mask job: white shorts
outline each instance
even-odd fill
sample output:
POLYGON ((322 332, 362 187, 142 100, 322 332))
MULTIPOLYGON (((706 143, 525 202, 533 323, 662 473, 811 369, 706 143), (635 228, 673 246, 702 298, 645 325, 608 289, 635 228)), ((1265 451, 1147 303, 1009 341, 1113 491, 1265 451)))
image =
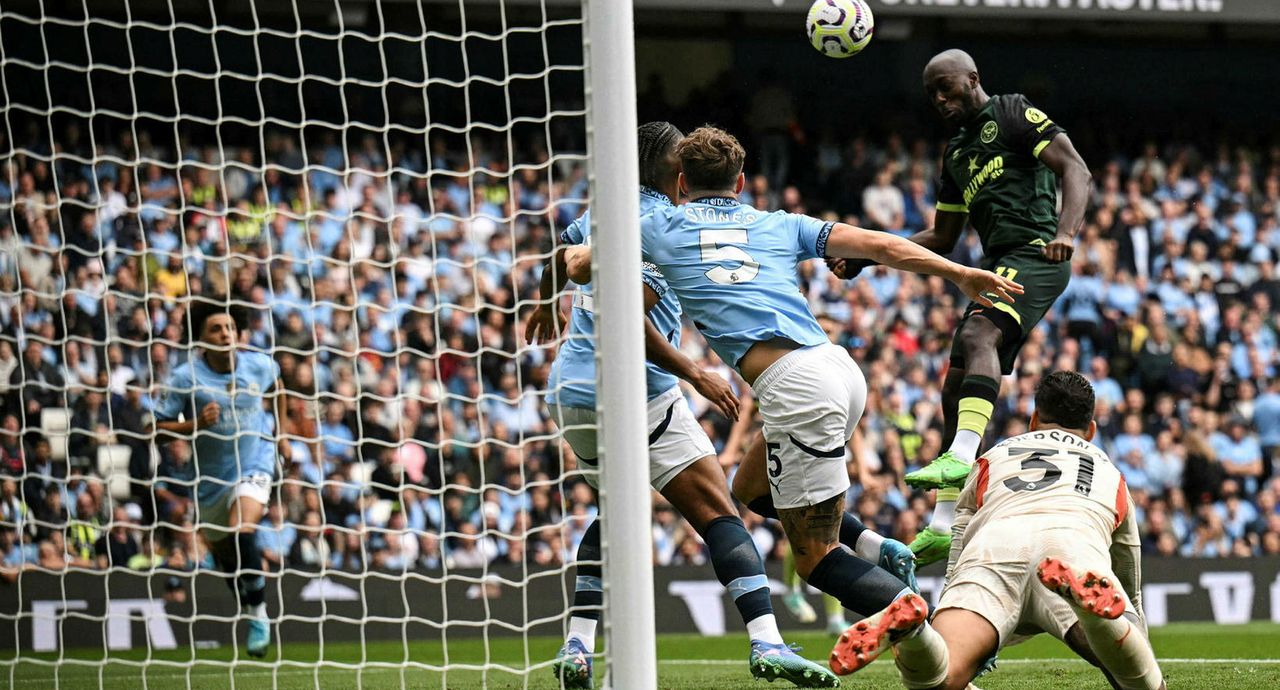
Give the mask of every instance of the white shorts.
MULTIPOLYGON (((649 438, 649 470, 651 487, 660 492, 670 480, 690 465, 704 457, 717 455, 711 442, 693 415, 678 387, 673 387, 647 403, 647 414, 649 438)), ((552 404, 550 408, 551 415, 582 465, 592 468, 598 468, 596 410, 568 407, 552 404)), ((584 477, 593 488, 598 488, 598 474, 588 474, 584 477)))
POLYGON ((246 497, 266 506, 270 500, 272 485, 272 478, 270 474, 262 472, 251 472, 241 477, 235 484, 222 490, 215 499, 208 503, 197 503, 196 525, 210 542, 220 541, 231 533, 226 528, 229 523, 231 504, 241 497, 246 497))
POLYGON ((829 344, 792 351, 774 363, 760 375, 753 387, 762 418, 768 456, 766 468, 775 508, 785 509, 811 506, 846 492, 850 485, 845 448, 859 421, 866 403, 867 385, 861 370, 843 348, 829 344))
MULTIPOLYGON (((1018 520, 986 527, 970 541, 966 538, 964 549, 940 597, 936 611, 955 608, 971 611, 985 618, 997 631, 1001 648, 1016 639, 1045 632, 1061 640, 1078 618, 1069 603, 1038 581, 1037 566, 1046 557, 1056 557, 1078 570, 1088 569, 1105 574, 1114 580, 1107 548, 1079 530, 1059 527, 1046 529, 1032 521, 1018 520)), ((1134 609, 1126 595, 1126 609, 1132 613, 1134 609)))

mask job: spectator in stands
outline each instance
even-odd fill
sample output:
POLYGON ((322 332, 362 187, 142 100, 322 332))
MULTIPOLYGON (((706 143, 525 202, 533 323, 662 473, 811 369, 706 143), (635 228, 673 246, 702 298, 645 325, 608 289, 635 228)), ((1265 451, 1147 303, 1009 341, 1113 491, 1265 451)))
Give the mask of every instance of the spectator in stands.
POLYGON ((193 493, 196 480, 195 466, 191 461, 191 449, 188 441, 179 439, 166 444, 165 452, 161 452, 161 462, 156 474, 153 489, 159 519, 180 525, 186 517, 194 515, 193 493))
POLYGON ((107 532, 100 537, 95 544, 95 552, 99 569, 118 567, 127 567, 131 559, 141 553, 141 546, 132 532, 134 524, 124 506, 119 506, 113 512, 107 532))
POLYGON ((273 501, 268 506, 266 516, 256 530, 255 537, 262 556, 264 569, 274 572, 278 572, 288 565, 287 558, 297 538, 297 531, 295 527, 284 520, 284 511, 279 501, 273 501))
POLYGON ((289 567, 306 571, 314 571, 322 569, 329 563, 331 552, 328 543, 324 538, 322 521, 319 513, 311 509, 305 515, 297 531, 297 537, 293 542, 287 560, 289 567))
POLYGON ((1250 495, 1256 493, 1259 480, 1263 474, 1262 451, 1256 435, 1248 431, 1246 421, 1238 416, 1232 416, 1228 421, 1226 434, 1215 433, 1210 441, 1228 476, 1239 479, 1243 484, 1250 495))
POLYGON ((1277 463, 1280 463, 1280 376, 1269 377, 1263 392, 1254 403, 1252 417, 1252 427, 1258 431, 1263 461, 1263 479, 1277 476, 1277 463))
POLYGON ((101 391, 91 388, 86 390, 73 409, 70 425, 70 435, 68 445, 69 460, 73 466, 85 467, 97 462, 97 452, 99 445, 107 441, 111 434, 113 421, 104 396, 101 391))

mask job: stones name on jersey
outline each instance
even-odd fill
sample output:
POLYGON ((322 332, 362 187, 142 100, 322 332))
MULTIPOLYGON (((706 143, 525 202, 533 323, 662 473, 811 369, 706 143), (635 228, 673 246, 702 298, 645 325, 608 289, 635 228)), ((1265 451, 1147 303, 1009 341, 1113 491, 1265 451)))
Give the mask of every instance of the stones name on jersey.
POLYGON ((735 209, 731 211, 727 211, 722 208, 710 206, 693 205, 689 204, 682 208, 687 219, 694 222, 715 223, 752 223, 756 221, 760 214, 754 209, 748 207, 735 209))

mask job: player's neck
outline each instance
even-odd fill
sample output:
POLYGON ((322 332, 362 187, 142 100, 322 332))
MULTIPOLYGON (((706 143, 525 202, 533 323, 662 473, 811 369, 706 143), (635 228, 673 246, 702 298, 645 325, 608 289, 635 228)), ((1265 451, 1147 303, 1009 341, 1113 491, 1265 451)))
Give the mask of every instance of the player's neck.
POLYGON ((235 351, 223 352, 206 351, 203 356, 205 362, 213 371, 224 374, 229 373, 233 370, 235 351))
POLYGON ((1042 423, 1030 430, 1034 432, 1051 431, 1062 431, 1070 433, 1081 438, 1086 438, 1087 430, 1070 428, 1056 424, 1048 423, 1042 423))
POLYGON ((985 92, 980 85, 974 90, 974 106, 972 110, 972 114, 969 119, 972 122, 985 107, 991 99, 985 92))
POLYGON ((727 198, 737 201, 737 193, 730 189, 722 190, 691 190, 687 196, 691 202, 695 202, 711 198, 727 198))

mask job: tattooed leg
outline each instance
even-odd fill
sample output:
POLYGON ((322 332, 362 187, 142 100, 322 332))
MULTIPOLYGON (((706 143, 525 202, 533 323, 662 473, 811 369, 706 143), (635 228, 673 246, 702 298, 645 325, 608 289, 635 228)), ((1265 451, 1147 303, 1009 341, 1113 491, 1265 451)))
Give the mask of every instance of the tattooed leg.
POLYGON ((797 573, 807 582, 820 590, 837 598, 844 607, 864 616, 870 615, 886 607, 900 595, 910 591, 900 580, 874 564, 857 557, 839 544, 839 530, 844 510, 845 500, 843 493, 812 506, 778 510, 779 518, 790 541, 795 555, 797 573))

